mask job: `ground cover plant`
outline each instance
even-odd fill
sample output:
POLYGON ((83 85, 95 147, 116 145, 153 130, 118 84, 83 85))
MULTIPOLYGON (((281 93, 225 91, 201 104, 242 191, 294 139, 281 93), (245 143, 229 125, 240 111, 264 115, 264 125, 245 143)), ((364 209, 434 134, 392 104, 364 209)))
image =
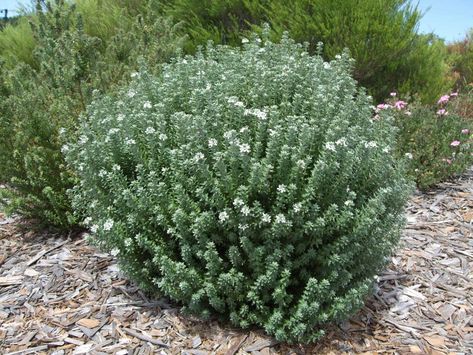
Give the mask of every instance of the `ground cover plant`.
POLYGON ((398 130, 397 136, 396 153, 398 158, 408 158, 408 174, 415 180, 418 187, 422 189, 426 189, 458 173, 462 173, 473 164, 473 119, 472 110, 468 111, 468 104, 472 102, 471 93, 459 94, 455 92, 441 96, 435 105, 431 106, 423 105, 417 102, 409 103, 399 98, 394 91, 391 98, 384 103, 378 105, 376 109, 376 119, 383 119, 385 111, 395 116, 394 122, 398 130))
POLYGON ((73 227, 76 223, 66 191, 74 185, 74 173, 66 167, 61 148, 75 133, 78 116, 92 100, 94 92, 101 93, 111 92, 130 79, 130 74, 137 70, 140 58, 150 64, 150 70, 159 70, 159 66, 173 54, 180 44, 180 38, 175 35, 175 27, 167 19, 160 17, 143 1, 143 13, 135 18, 123 17, 115 22, 103 20, 106 26, 96 28, 96 34, 103 33, 102 38, 86 34, 83 18, 73 5, 58 0, 44 9, 38 1, 31 30, 34 37, 34 48, 32 62, 22 61, 10 51, 6 53, 9 59, 15 58, 17 64, 12 67, 6 62, 1 67, 0 91, 3 109, 0 119, 0 181, 7 184, 8 188, 0 192, 8 211, 18 212, 25 216, 37 218, 44 224, 66 229, 73 227), (112 27, 120 23, 126 27, 112 27))
POLYGON ((328 63, 319 56, 310 56, 305 48, 284 36, 280 44, 271 43, 267 34, 262 40, 256 36, 244 42, 243 49, 209 45, 205 51, 194 56, 176 57, 157 77, 141 70, 129 86, 116 95, 97 97, 82 117, 78 140, 63 147, 70 165, 78 174, 79 182, 72 192, 74 207, 90 229, 92 242, 118 256, 122 269, 143 288, 153 292, 161 292, 184 305, 186 310, 204 317, 218 315, 241 327, 260 326, 279 340, 291 342, 311 342, 323 335, 323 324, 344 319, 362 305, 376 274, 384 266, 397 242, 403 223, 403 207, 411 189, 401 163, 393 158, 395 136, 387 112, 383 120, 372 120, 372 100, 349 75, 353 61, 345 54, 328 63))

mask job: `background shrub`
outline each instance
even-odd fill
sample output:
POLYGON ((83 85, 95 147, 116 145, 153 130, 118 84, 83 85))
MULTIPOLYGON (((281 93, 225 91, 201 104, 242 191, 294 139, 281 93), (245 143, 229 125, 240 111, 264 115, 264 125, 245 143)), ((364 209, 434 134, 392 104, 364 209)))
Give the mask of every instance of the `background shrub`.
POLYGON ((109 40, 105 42, 84 32, 82 17, 75 11, 75 7, 59 0, 44 11, 39 4, 32 25, 32 32, 35 39, 34 66, 21 61, 11 70, 5 64, 2 68, 1 98, 4 109, 0 118, 0 181, 8 183, 9 190, 2 193, 8 195, 8 210, 18 212, 29 217, 38 217, 44 223, 67 229, 76 223, 65 191, 73 186, 73 173, 66 167, 60 149, 63 144, 74 136, 78 116, 91 100, 93 91, 110 92, 129 80, 131 73, 137 70, 139 57, 149 62, 153 70, 158 70, 161 63, 169 58, 180 44, 180 39, 174 34, 175 30, 169 21, 151 12, 145 13, 133 20, 125 19, 134 24, 123 28, 107 28, 109 40))
POLYGON ((387 104, 378 105, 379 114, 382 119, 385 112, 389 110, 389 115, 394 114, 396 118, 395 123, 398 129, 396 153, 401 158, 407 157, 409 162, 408 167, 408 172, 415 180, 419 188, 425 189, 456 174, 464 171, 473 164, 472 136, 473 128, 473 119, 467 111, 468 107, 467 101, 472 102, 471 94, 467 93, 460 95, 453 93, 449 95, 443 95, 435 106, 426 106, 415 102, 410 104, 392 97, 387 104))
POLYGON ((327 64, 319 56, 311 57, 301 46, 284 37, 280 45, 254 38, 241 49, 210 45, 204 53, 175 59, 155 78, 143 72, 120 94, 95 100, 83 117, 77 143, 63 148, 80 180, 74 191, 74 205, 90 227, 96 244, 118 255, 123 269, 144 288, 163 293, 186 306, 187 310, 205 317, 218 314, 241 327, 259 325, 279 340, 294 342, 314 341, 324 333, 318 328, 327 322, 343 319, 361 306, 376 273, 383 267, 399 238, 403 209, 409 190, 402 168, 392 157, 393 129, 387 120, 372 121, 371 99, 356 84, 349 74, 351 62, 345 55, 327 64))
POLYGON ((432 102, 443 92, 449 89, 452 82, 447 78, 448 68, 446 61, 445 44, 431 36, 416 34, 421 14, 409 0, 389 0, 385 1, 371 0, 296 0, 292 1, 276 0, 231 0, 225 1, 163 0, 165 13, 186 24, 182 27, 189 38, 186 48, 191 54, 196 47, 210 39, 217 43, 240 45, 242 37, 250 31, 261 31, 260 25, 265 22, 270 23, 274 38, 279 38, 283 31, 288 31, 297 42, 309 42, 309 50, 313 53, 319 40, 324 43, 324 59, 331 60, 346 47, 356 61, 353 73, 355 77, 376 99, 381 100, 396 88, 402 93, 419 94, 421 99, 426 102, 432 102))
POLYGON ((473 28, 466 35, 464 39, 450 44, 448 47, 449 58, 452 66, 452 76, 456 83, 455 83, 457 88, 462 89, 467 86, 473 84, 473 28))

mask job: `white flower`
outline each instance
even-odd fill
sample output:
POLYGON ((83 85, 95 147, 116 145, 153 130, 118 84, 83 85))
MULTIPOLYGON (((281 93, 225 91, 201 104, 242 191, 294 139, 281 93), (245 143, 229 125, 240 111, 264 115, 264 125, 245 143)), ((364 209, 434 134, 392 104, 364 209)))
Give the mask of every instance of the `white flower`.
POLYGON ((229 216, 228 213, 224 211, 225 212, 220 212, 219 214, 219 218, 220 222, 224 222, 228 220, 229 216))
POLYGON ((121 169, 120 165, 116 164, 115 163, 112 167, 112 170, 115 171, 120 171, 121 169))
POLYGON ((159 136, 159 140, 163 141, 167 140, 167 135, 163 133, 162 132, 159 136))
POLYGON ((113 128, 109 130, 109 135, 111 135, 119 132, 119 129, 117 128, 113 128))
POLYGON ((79 144, 83 144, 82 145, 87 143, 88 141, 88 137, 84 135, 81 135, 79 138, 79 144))
POLYGON ((284 215, 282 214, 278 214, 277 216, 276 214, 275 222, 279 224, 283 224, 287 223, 287 221, 284 215))
POLYGON ((59 130, 59 134, 62 135, 64 135, 66 133, 66 129, 64 128, 60 128, 59 130))
POLYGON ((241 44, 245 44, 250 42, 249 41, 247 38, 243 38, 241 42, 243 43, 241 44))
POLYGON ((250 149, 251 150, 249 145, 247 144, 241 144, 239 147, 240 153, 250 153, 250 149))
POLYGON ((341 145, 345 147, 347 146, 346 138, 344 137, 343 137, 339 139, 334 143, 337 145, 341 145))
POLYGON ((304 160, 301 159, 297 161, 296 164, 300 169, 305 169, 306 165, 304 160))
POLYGON ((384 147, 382 151, 384 152, 382 153, 389 153, 390 152, 390 148, 388 147, 384 147))
POLYGON ((147 127, 145 131, 146 134, 153 134, 157 131, 152 127, 147 127))
POLYGON ((110 231, 112 228, 114 224, 114 221, 111 219, 107 219, 104 224, 103 226, 103 230, 106 231, 110 231))
POLYGON ((287 190, 286 186, 284 184, 280 184, 277 188, 277 191, 280 193, 285 193, 287 190))
POLYGON ((332 142, 326 142, 325 145, 325 149, 331 151, 335 152, 336 150, 335 144, 332 142))
POLYGON ((128 145, 134 145, 136 143, 134 139, 128 138, 125 139, 125 144, 128 145))
POLYGON ((129 75, 131 76, 129 77, 134 78, 139 76, 139 73, 138 72, 134 72, 129 75))
POLYGON ((124 114, 118 114, 117 119, 118 123, 119 122, 123 121, 124 117, 125 117, 124 114))
POLYGON ((92 233, 96 233, 99 227, 99 226, 95 224, 96 225, 92 225, 90 228, 90 230, 92 233))
POLYGON ((249 115, 253 115, 262 120, 264 120, 267 118, 267 114, 265 111, 258 109, 247 109, 244 111, 244 115, 248 116, 249 115))
POLYGON ((375 141, 371 141, 369 142, 365 142, 364 146, 366 147, 364 148, 373 148, 377 147, 377 143, 375 141))
POLYGON ((125 247, 129 248, 132 244, 132 240, 130 238, 126 238, 124 241, 124 243, 125 247))
POLYGON ((407 153, 406 152, 405 157, 409 159, 413 159, 413 155, 411 153, 407 153))
POLYGON ((238 198, 236 198, 233 203, 234 206, 236 207, 240 207, 244 205, 244 201, 242 199, 238 198))
POLYGON ((238 228, 243 231, 247 229, 248 227, 248 225, 246 224, 239 224, 238 228))
POLYGON ((106 176, 107 175, 107 171, 103 169, 101 169, 98 174, 98 176, 102 178, 106 176))
POLYGON ((216 139, 212 138, 208 140, 208 146, 211 148, 217 146, 217 142, 218 143, 216 139))
POLYGON ((348 207, 354 206, 354 202, 352 200, 348 200, 344 202, 344 205, 348 207))
POLYGON ((66 144, 62 146, 61 151, 63 154, 67 153, 69 150, 69 146, 66 144))
POLYGON ((88 218, 85 218, 83 222, 85 226, 86 225, 89 225, 91 223, 92 219, 91 217, 86 217, 88 218))
POLYGON ((197 162, 204 159, 205 157, 203 153, 199 152, 194 156, 193 160, 197 162))
POLYGON ((243 126, 240 130, 240 133, 244 133, 248 131, 248 127, 246 125, 244 128, 243 126))
POLYGON ((335 59, 341 59, 341 55, 337 54, 335 57, 335 59))
POLYGON ((261 219, 263 223, 270 223, 271 221, 271 216, 269 214, 265 213, 262 214, 262 219, 261 219))
POLYGON ((324 69, 330 69, 331 66, 330 63, 326 62, 323 63, 324 69))
POLYGON ((127 95, 129 98, 133 98, 136 94, 137 93, 133 90, 129 90, 127 94, 127 95))
POLYGON ((251 212, 249 207, 247 206, 243 206, 241 210, 241 213, 245 216, 249 216, 250 212, 251 212))
POLYGON ((232 139, 233 137, 234 131, 232 130, 225 132, 223 135, 224 138, 228 140, 232 139))
POLYGON ((145 101, 143 105, 143 108, 148 109, 152 108, 152 105, 150 101, 145 101))
POLYGON ((112 256, 116 257, 120 252, 118 248, 115 248, 111 250, 110 253, 112 256))
POLYGON ((299 213, 301 211, 302 207, 302 203, 299 202, 299 203, 294 204, 293 208, 294 210, 294 212, 299 213))

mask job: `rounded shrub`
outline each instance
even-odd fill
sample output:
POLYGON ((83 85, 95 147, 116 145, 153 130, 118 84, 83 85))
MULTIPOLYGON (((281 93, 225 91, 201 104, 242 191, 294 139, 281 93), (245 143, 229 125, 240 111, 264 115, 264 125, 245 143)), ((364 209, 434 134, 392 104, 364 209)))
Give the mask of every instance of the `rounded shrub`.
POLYGON ((377 272, 382 268, 399 239, 403 209, 410 186, 392 155, 393 129, 387 120, 373 121, 371 100, 349 75, 351 60, 344 54, 328 64, 318 56, 310 56, 304 47, 285 37, 279 44, 254 37, 240 49, 209 45, 205 51, 194 56, 179 57, 165 67, 161 75, 152 78, 143 70, 121 95, 96 99, 83 117, 77 142, 64 147, 69 162, 78 173, 80 182, 73 192, 73 203, 89 227, 96 244, 117 254, 123 270, 147 290, 161 292, 184 305, 186 310, 204 317, 217 314, 241 327, 260 326, 281 341, 308 342, 321 337, 323 324, 345 318, 361 306, 377 272))

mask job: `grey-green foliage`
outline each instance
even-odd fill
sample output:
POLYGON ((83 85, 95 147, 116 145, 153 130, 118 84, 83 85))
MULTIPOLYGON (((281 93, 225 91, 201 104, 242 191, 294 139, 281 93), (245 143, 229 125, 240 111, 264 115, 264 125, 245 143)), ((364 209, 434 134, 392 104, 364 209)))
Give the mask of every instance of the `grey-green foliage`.
POLYGON ((70 165, 78 172, 80 181, 73 191, 75 209, 84 217, 96 244, 118 255, 123 269, 144 288, 164 294, 184 304, 187 310, 204 317, 218 314, 240 327, 260 326, 279 340, 293 342, 310 342, 324 334, 320 327, 326 323, 343 319, 361 306, 375 276, 382 268, 399 239, 403 210, 410 186, 403 176, 403 168, 392 158, 393 131, 388 119, 373 122, 371 100, 349 75, 351 60, 344 54, 328 64, 318 56, 310 56, 304 47, 284 37, 279 45, 255 37, 241 49, 209 45, 204 53, 178 58, 164 68, 161 75, 153 77, 143 70, 121 95, 96 99, 83 117, 78 141, 64 147, 70 165))
POLYGON ((93 91, 112 92, 119 86, 129 81, 131 73, 137 70, 140 56, 157 72, 162 62, 170 58, 180 43, 180 39, 174 34, 174 27, 169 21, 150 12, 137 17, 132 27, 125 29, 115 28, 115 35, 106 43, 84 32, 82 19, 73 6, 61 0, 57 0, 54 5, 50 4, 45 12, 38 3, 35 21, 32 25, 36 45, 34 51, 35 62, 40 64, 37 68, 21 62, 12 69, 2 67, 1 89, 2 113, 0 117, 0 181, 8 183, 8 195, 7 210, 18 212, 26 216, 40 218, 42 223, 64 228, 74 226, 76 222, 71 212, 70 202, 65 191, 73 186, 74 174, 66 166, 60 149, 64 142, 74 137, 78 116, 91 100, 93 91))

